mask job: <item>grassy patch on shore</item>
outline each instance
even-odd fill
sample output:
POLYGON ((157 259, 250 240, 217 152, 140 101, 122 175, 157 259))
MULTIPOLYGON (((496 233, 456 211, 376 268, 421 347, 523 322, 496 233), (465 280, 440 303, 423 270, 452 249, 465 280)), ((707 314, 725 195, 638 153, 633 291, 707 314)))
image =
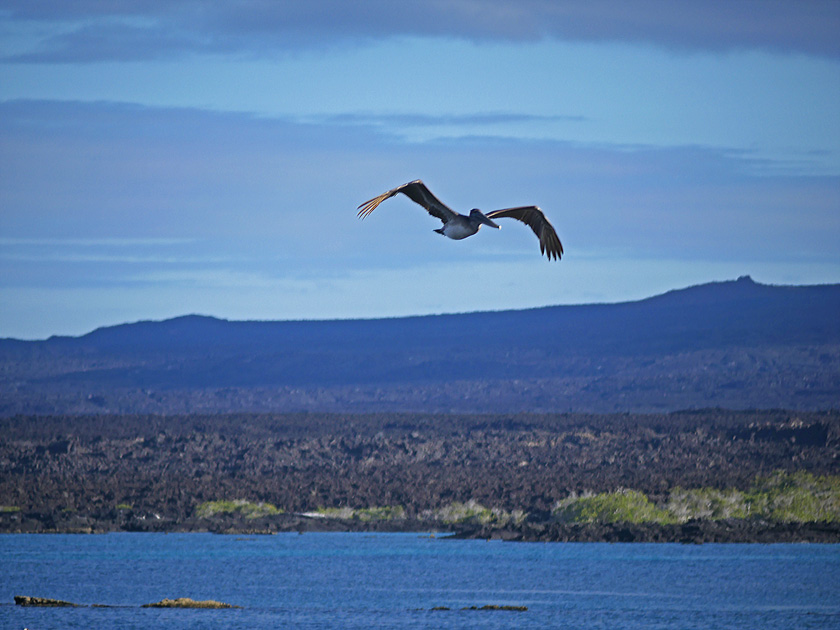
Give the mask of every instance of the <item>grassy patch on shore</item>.
POLYGON ((804 472, 791 474, 777 473, 765 478, 759 478, 753 488, 754 493, 758 495, 759 505, 769 519, 781 521, 806 522, 818 521, 831 522, 840 522, 840 476, 817 476, 804 472))
POLYGON ((423 513, 423 517, 449 524, 468 523, 476 523, 484 525, 504 525, 511 522, 518 523, 524 519, 525 513, 519 509, 511 512, 497 508, 487 508, 474 500, 470 500, 465 503, 459 502, 454 502, 435 510, 423 513))
POLYGON ((211 501, 200 504, 196 509, 196 515, 201 518, 210 518, 215 515, 222 514, 240 513, 246 518, 252 519, 266 516, 270 516, 282 513, 282 510, 269 503, 260 502, 256 503, 243 500, 221 500, 217 501, 211 501))
POLYGON ((633 490, 620 490, 613 492, 579 496, 573 495, 559 503, 554 511, 555 517, 564 522, 639 523, 653 522, 662 524, 681 523, 692 519, 711 520, 758 518, 778 522, 840 522, 840 476, 815 476, 806 472, 789 473, 778 472, 766 477, 758 477, 749 490, 705 488, 691 489, 673 488, 665 505, 657 506, 643 493, 633 490))
POLYGON ((650 501, 646 495, 638 491, 622 489, 614 492, 597 494, 579 497, 573 496, 561 502, 555 510, 555 516, 560 520, 565 522, 588 523, 596 522, 609 523, 625 522, 632 523, 654 522, 663 523, 675 522, 674 518, 668 511, 658 507, 650 501))
POLYGON ((789 473, 777 472, 770 476, 757 478, 749 491, 742 491, 735 489, 720 490, 708 488, 689 490, 677 488, 671 492, 667 508, 680 522, 692 519, 718 520, 732 518, 760 518, 772 521, 787 522, 840 522, 840 476, 815 476, 806 472, 789 473))
POLYGON ((376 506, 378 507, 358 508, 351 508, 347 507, 337 508, 320 508, 315 512, 327 518, 350 520, 373 521, 380 521, 401 520, 405 518, 405 509, 401 506, 376 506))

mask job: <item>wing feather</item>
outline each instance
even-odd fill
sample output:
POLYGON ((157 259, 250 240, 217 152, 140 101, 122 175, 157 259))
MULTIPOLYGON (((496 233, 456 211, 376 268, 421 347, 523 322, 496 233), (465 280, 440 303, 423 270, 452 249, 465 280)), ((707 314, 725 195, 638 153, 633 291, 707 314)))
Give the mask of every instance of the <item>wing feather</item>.
POLYGON ((561 259, 563 252, 563 248, 557 233, 540 208, 536 206, 526 206, 497 210, 487 213, 486 216, 491 219, 504 218, 511 218, 521 221, 529 226, 539 239, 541 253, 545 254, 550 259, 561 259))
POLYGON ((400 193, 404 194, 411 200, 425 208, 429 214, 446 223, 457 214, 433 195, 421 180, 414 180, 390 190, 359 205, 358 218, 365 218, 371 213, 384 201, 400 193))

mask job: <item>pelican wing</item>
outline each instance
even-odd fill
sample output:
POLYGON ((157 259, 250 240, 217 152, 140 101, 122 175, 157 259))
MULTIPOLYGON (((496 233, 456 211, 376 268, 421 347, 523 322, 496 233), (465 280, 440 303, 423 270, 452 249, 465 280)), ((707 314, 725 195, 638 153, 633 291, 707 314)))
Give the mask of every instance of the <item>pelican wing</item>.
POLYGON ((540 208, 536 206, 525 206, 492 211, 486 214, 487 217, 494 220, 498 218, 512 218, 527 224, 538 237, 540 244, 540 250, 550 259, 561 259, 563 252, 563 248, 557 233, 540 208))
POLYGON ((427 210, 429 214, 439 219, 445 223, 458 215, 435 197, 421 180, 415 180, 392 189, 360 205, 358 214, 358 218, 365 218, 385 200, 398 194, 402 193, 427 210))

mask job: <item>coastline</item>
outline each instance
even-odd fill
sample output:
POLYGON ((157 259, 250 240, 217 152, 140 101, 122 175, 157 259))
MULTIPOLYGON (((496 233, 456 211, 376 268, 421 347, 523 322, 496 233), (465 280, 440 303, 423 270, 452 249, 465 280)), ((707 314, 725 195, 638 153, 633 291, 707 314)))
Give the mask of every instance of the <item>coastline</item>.
POLYGON ((835 461, 840 438, 840 412, 748 411, 711 410, 648 415, 524 414, 515 416, 433 415, 262 415, 156 417, 142 416, 25 416, 0 420, 0 533, 208 532, 234 534, 330 531, 445 531, 462 538, 552 542, 840 542, 840 482, 835 461))
POLYGON ((589 523, 585 524, 535 523, 524 523, 521 527, 492 529, 468 529, 455 534, 455 538, 465 538, 527 542, 628 543, 680 543, 684 544, 735 543, 769 544, 776 543, 807 543, 840 544, 840 523, 773 523, 736 519, 728 519, 724 521, 696 520, 681 524, 631 523, 589 523))
POLYGON ((474 523, 450 523, 412 518, 395 520, 367 521, 296 514, 281 514, 276 516, 253 519, 231 516, 215 519, 191 519, 181 522, 162 520, 150 521, 143 526, 127 526, 107 521, 88 522, 84 526, 68 521, 49 528, 15 527, 14 522, 0 516, 0 534, 103 534, 119 532, 162 533, 211 533, 221 535, 271 535, 283 533, 355 532, 410 533, 451 538, 514 542, 635 543, 679 543, 683 544, 736 543, 770 544, 785 543, 840 544, 840 522, 772 522, 760 519, 693 520, 677 524, 617 522, 613 523, 562 523, 552 519, 544 520, 526 519, 521 522, 498 525, 474 523))

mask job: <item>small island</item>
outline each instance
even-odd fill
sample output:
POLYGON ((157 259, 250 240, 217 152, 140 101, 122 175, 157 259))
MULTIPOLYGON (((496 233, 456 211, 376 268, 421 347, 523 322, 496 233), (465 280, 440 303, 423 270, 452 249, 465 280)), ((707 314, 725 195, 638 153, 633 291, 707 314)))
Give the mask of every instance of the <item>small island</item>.
POLYGON ((188 608, 211 609, 220 609, 241 608, 241 607, 213 600, 207 600, 199 601, 188 598, 180 598, 172 599, 164 598, 163 600, 154 603, 144 604, 141 608, 188 608))
POLYGON ((55 599, 38 597, 24 596, 14 596, 15 604, 19 606, 32 607, 78 607, 79 605, 72 602, 55 599))
MULTIPOLYGON (((161 601, 142 605, 141 608, 183 608, 206 609, 232 609, 241 607, 213 600, 194 600, 190 598, 179 598, 173 599, 165 598, 161 601)), ((26 607, 88 607, 87 605, 57 599, 19 595, 14 597, 15 605, 26 607)), ((110 607, 102 604, 94 604, 89 606, 95 608, 105 608, 110 607)))

